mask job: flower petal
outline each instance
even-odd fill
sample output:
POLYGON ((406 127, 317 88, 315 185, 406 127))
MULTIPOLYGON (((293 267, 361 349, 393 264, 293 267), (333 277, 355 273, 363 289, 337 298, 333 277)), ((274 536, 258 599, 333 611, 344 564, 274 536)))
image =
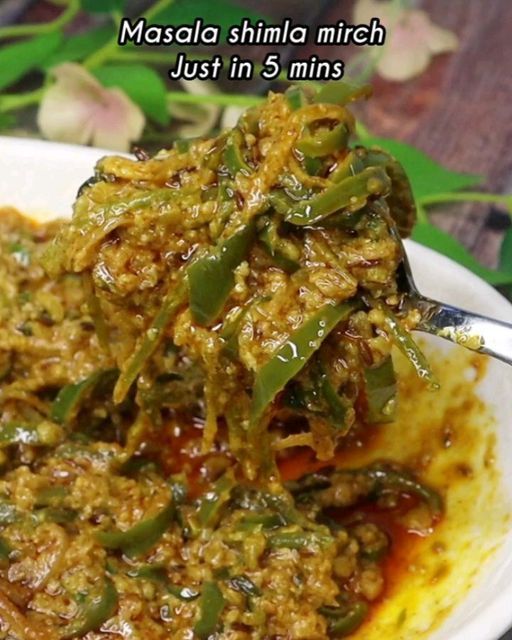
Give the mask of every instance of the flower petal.
POLYGON ((355 24, 369 24, 372 18, 377 17, 387 26, 392 26, 396 18, 396 14, 388 0, 379 2, 378 0, 357 0, 353 9, 353 18, 355 24))
POLYGON ((240 117, 246 110, 244 107, 236 106, 230 106, 225 108, 221 120, 221 129, 229 129, 235 127, 240 117))
MULTIPOLYGON (((185 105, 176 103, 169 106, 171 114, 190 124, 184 124, 178 127, 177 132, 180 137, 185 138, 202 137, 209 133, 217 122, 220 112, 220 107, 216 105, 210 104, 185 105)), ((180 80, 181 86, 189 93, 196 95, 209 95, 217 92, 216 86, 213 82, 197 80, 180 80)))
POLYGON ((125 93, 118 89, 106 89, 87 71, 80 65, 73 63, 65 63, 56 67, 51 71, 56 81, 45 93, 38 112, 38 126, 45 137, 51 140, 84 144, 91 143, 115 150, 128 151, 130 143, 141 136, 145 123, 145 118, 140 108, 131 101, 125 93))
POLYGON ((440 28, 434 25, 426 12, 418 10, 410 10, 402 13, 392 30, 388 34, 388 40, 377 66, 380 75, 388 80, 403 81, 420 74, 427 68, 432 56, 436 53, 455 49, 458 43, 457 37, 449 31, 440 28))
POLYGON ((38 126, 45 138, 56 141, 85 144, 89 141, 92 134, 92 128, 88 104, 89 100, 88 96, 90 91, 96 91, 96 84, 90 84, 88 74, 84 77, 78 65, 67 63, 55 68, 53 72, 56 82, 46 90, 40 105, 37 118, 38 126))
POLYGON ((104 91, 104 98, 101 108, 97 113, 94 123, 92 143, 96 146, 119 151, 128 151, 131 144, 141 138, 145 125, 145 117, 139 107, 133 103, 121 89, 109 89, 104 91))
POLYGON ((377 66, 377 70, 382 77, 388 80, 400 82, 405 81, 422 73, 428 66, 431 56, 427 46, 422 43, 413 50, 409 50, 405 55, 404 50, 401 46, 388 46, 384 51, 382 56, 379 60, 377 66))
POLYGON ((428 42, 430 50, 434 55, 437 54, 454 51, 459 47, 459 40, 456 34, 451 31, 432 24, 430 36, 428 42))

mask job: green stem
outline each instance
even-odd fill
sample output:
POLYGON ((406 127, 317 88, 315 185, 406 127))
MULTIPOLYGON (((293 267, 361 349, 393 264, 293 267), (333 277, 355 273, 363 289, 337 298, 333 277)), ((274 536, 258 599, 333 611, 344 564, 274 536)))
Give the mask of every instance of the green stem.
POLYGON ((371 134, 367 127, 359 120, 357 121, 356 122, 356 133, 357 137, 363 141, 368 138, 371 137, 371 134))
MULTIPOLYGON (((83 63, 84 66, 89 69, 101 66, 106 61, 113 58, 115 56, 118 45, 117 41, 118 35, 117 34, 102 47, 88 57, 83 63)), ((154 4, 141 16, 149 22, 156 14, 172 4, 174 0, 160 0, 154 4)))
POLYGON ((436 204, 451 202, 465 202, 470 201, 477 202, 503 204, 507 209, 508 213, 512 216, 512 195, 507 195, 493 194, 478 192, 462 192, 458 193, 446 193, 427 195, 419 199, 419 203, 424 207, 430 206, 436 204))
POLYGON ((422 205, 422 201, 418 201, 417 206, 417 214, 418 222, 423 223, 427 223, 429 222, 427 213, 425 209, 422 205))
POLYGON ((54 21, 35 24, 30 24, 10 25, 0 29, 0 39, 15 38, 34 35, 38 35, 55 31, 63 27, 71 21, 76 15, 80 9, 80 0, 71 0, 66 8, 54 21))
POLYGON ((191 104, 202 104, 207 103, 222 106, 229 106, 250 107, 258 105, 264 101, 264 97, 254 95, 236 94, 226 94, 222 93, 206 95, 200 95, 176 91, 167 92, 167 97, 170 102, 175 102, 191 104))
MULTIPOLYGON (((149 64, 162 65, 167 65, 171 64, 176 60, 177 52, 172 52, 166 53, 142 50, 134 48, 129 48, 123 47, 112 53, 110 57, 113 60, 121 62, 144 62, 149 64)), ((211 56, 200 54, 195 53, 191 53, 196 60, 207 60, 211 59, 211 56)), ((184 49, 183 52, 188 53, 184 49)))
POLYGON ((18 94, 8 94, 0 96, 0 113, 5 113, 39 103, 44 94, 45 86, 38 89, 30 92, 18 94))

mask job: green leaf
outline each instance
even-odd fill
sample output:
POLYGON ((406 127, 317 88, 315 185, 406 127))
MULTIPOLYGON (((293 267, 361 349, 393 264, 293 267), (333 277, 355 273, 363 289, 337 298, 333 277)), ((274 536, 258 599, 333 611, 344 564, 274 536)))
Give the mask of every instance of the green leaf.
POLYGON ((221 27, 223 35, 226 36, 229 28, 233 25, 239 24, 245 18, 253 21, 260 19, 264 19, 264 17, 246 8, 241 7, 234 3, 227 0, 176 0, 172 5, 157 13, 151 20, 152 23, 173 25, 188 24, 192 24, 198 16, 203 19, 204 23, 209 24, 217 25, 221 27))
POLYGON ((89 13, 109 13, 115 11, 123 12, 126 3, 125 0, 82 0, 81 3, 83 10, 89 13))
POLYGON ((494 286, 499 286, 512 283, 512 268, 509 273, 503 270, 492 270, 482 265, 471 255, 469 251, 452 236, 439 228, 429 223, 420 223, 415 226, 412 236, 412 239, 421 244, 435 250, 465 267, 490 284, 494 286))
POLYGON ((48 57, 40 63, 40 67, 46 70, 60 63, 65 62, 79 61, 84 59, 108 42, 115 34, 115 29, 111 26, 105 26, 99 28, 93 29, 81 34, 67 37, 60 47, 48 57))
POLYGON ((59 31, 43 35, 7 46, 0 48, 0 91, 12 84, 21 78, 27 73, 33 69, 39 67, 42 62, 58 47, 62 40, 62 35, 59 31))
POLYGON ((503 238, 500 250, 499 261, 499 267, 501 271, 512 274, 512 227, 509 227, 506 232, 503 238))
POLYGON ((93 70, 94 75, 105 87, 117 87, 123 90, 135 103, 139 105, 146 115, 161 125, 168 125, 170 117, 167 107, 165 83, 158 73, 151 68, 140 64, 133 65, 110 65, 93 70))
POLYGON ((5 113, 0 114, 0 131, 4 131, 6 130, 14 127, 16 122, 16 118, 11 114, 7 113, 5 113))
POLYGON ((363 140, 365 146, 377 146, 388 152, 402 164, 409 178, 415 198, 419 201, 423 197, 435 194, 457 191, 484 181, 481 176, 455 172, 445 168, 417 148, 403 142, 382 138, 370 137, 363 140))

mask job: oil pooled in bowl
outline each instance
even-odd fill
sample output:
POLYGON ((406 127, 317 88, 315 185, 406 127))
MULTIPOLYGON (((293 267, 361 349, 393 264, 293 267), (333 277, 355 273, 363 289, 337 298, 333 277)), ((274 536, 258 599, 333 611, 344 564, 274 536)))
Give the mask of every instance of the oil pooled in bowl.
POLYGON ((396 357, 400 386, 400 400, 397 421, 377 429, 370 448, 352 450, 340 456, 343 465, 354 466, 383 458, 399 462, 417 470, 421 478, 441 491, 445 501, 445 515, 434 531, 423 530, 421 519, 408 521, 409 535, 401 549, 395 549, 386 572, 388 583, 385 595, 369 621, 354 637, 369 640, 387 638, 395 640, 415 640, 429 637, 464 598, 485 572, 485 564, 500 545, 510 524, 510 504, 503 500, 500 471, 495 457, 496 429, 493 415, 479 396, 479 385, 486 375, 487 359, 483 356, 454 347, 443 352, 427 348, 428 357, 441 383, 440 391, 428 392, 422 382, 412 375, 400 357, 396 357))

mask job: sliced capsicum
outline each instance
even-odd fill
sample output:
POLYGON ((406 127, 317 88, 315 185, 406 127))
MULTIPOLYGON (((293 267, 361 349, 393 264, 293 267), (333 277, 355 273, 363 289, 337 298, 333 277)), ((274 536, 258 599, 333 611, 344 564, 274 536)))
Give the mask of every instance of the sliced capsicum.
POLYGON ((255 235, 255 222, 253 221, 224 241, 211 253, 196 260, 187 268, 190 308, 192 316, 197 323, 203 325, 211 324, 220 314, 234 285, 234 269, 246 258, 255 235))
POLYGON ((105 547, 111 549, 119 549, 128 556, 137 556, 144 553, 153 547, 168 529, 176 517, 176 507, 172 499, 167 506, 159 513, 154 517, 143 520, 129 529, 122 531, 118 530, 97 532, 96 536, 97 540, 105 547))
POLYGON ((324 85, 317 93, 312 100, 316 103, 327 103, 345 105, 353 101, 363 98, 367 99, 373 94, 372 86, 368 84, 359 85, 345 81, 339 81, 335 82, 330 82, 324 85))
POLYGON ((394 419, 396 410, 396 397, 397 391, 395 374, 391 356, 387 356, 379 365, 365 368, 364 374, 365 390, 365 394, 367 406, 366 417, 369 423, 383 423, 392 421, 394 419))
POLYGON ((357 303, 348 302, 335 305, 327 304, 311 318, 295 331, 267 363, 257 372, 254 384, 251 408, 251 426, 256 425, 266 409, 272 402, 276 396, 294 376, 298 374, 321 345, 324 340, 340 321, 346 320, 357 307, 357 303))
POLYGON ((186 300, 187 292, 187 286, 184 278, 181 278, 177 285, 165 297, 161 307, 145 334, 141 344, 130 359, 125 364, 114 389, 113 399, 117 403, 122 402, 126 396, 131 386, 148 360, 157 348, 163 336, 165 329, 177 313, 186 300))
POLYGON ((101 594, 95 597, 90 597, 81 607, 77 620, 66 627, 60 635, 61 640, 70 640, 74 638, 81 638, 90 632, 99 630, 103 623, 113 616, 118 606, 118 593, 114 584, 111 579, 106 577, 101 594))
POLYGON ((335 212, 345 209, 356 211, 366 205, 370 198, 385 196, 389 193, 391 182, 385 170, 381 167, 368 167, 356 175, 343 179, 340 183, 335 183, 310 199, 294 202, 285 215, 286 222, 300 226, 307 226, 317 224, 335 212))
POLYGON ((219 625, 221 615, 225 606, 225 600, 221 590, 215 582, 204 582, 199 603, 199 616, 194 627, 194 632, 200 640, 206 640, 215 633, 219 625))
POLYGON ((52 404, 50 413, 53 420, 60 424, 69 424, 76 415, 86 399, 98 388, 105 387, 113 383, 117 377, 119 372, 116 370, 107 370, 103 371, 97 371, 78 383, 66 385, 61 388, 52 404))
POLYGON ((328 632, 330 638, 341 638, 351 634, 361 626, 367 616, 369 608, 366 603, 359 601, 347 607, 321 607, 319 611, 328 621, 328 632))

